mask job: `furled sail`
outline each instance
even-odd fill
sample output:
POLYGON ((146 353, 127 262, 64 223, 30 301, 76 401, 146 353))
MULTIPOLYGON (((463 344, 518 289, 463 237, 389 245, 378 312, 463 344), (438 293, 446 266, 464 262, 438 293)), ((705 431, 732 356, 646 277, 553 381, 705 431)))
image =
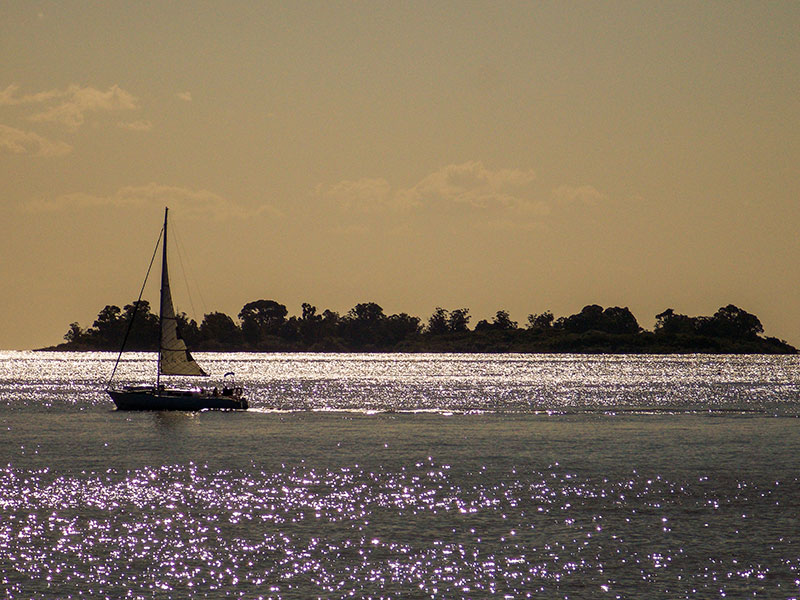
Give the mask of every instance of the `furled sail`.
POLYGON ((165 211, 165 218, 163 240, 162 279, 161 283, 160 316, 161 326, 159 356, 159 371, 161 375, 208 376, 201 367, 195 362, 180 335, 171 296, 167 265, 167 224, 165 211))

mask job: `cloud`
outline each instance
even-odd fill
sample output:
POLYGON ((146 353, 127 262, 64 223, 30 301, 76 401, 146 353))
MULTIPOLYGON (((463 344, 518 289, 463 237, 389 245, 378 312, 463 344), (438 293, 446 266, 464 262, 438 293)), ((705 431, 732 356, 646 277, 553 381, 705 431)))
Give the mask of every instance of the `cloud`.
POLYGON ((11 84, 4 89, 0 91, 0 106, 17 104, 21 103, 15 99, 15 95, 20 86, 15 84, 11 84))
POLYGON ((13 83, 0 92, 0 105, 29 105, 39 107, 39 111, 27 117, 34 122, 50 122, 60 124, 75 132, 84 123, 88 113, 123 111, 138 109, 138 99, 115 84, 104 91, 93 87, 83 87, 73 84, 64 89, 54 89, 26 95, 18 95, 19 87, 13 83))
POLYGON ((531 215, 544 214, 550 209, 536 198, 536 194, 530 185, 537 179, 533 170, 503 169, 488 169, 479 160, 464 163, 448 165, 428 175, 414 185, 407 188, 393 189, 385 179, 379 178, 344 181, 328 186, 317 186, 316 195, 334 201, 342 210, 362 213, 386 210, 404 210, 453 209, 472 211, 505 212, 523 212, 531 215))
POLYGON ((534 171, 530 170, 506 169, 492 170, 486 168, 481 161, 471 161, 466 163, 449 165, 429 175, 411 188, 401 192, 408 204, 419 205, 446 202, 481 208, 504 207, 508 208, 531 209, 540 208, 541 203, 533 199, 533 195, 530 185, 536 178, 534 171))
POLYGON ((80 192, 62 195, 57 197, 33 200, 23 207, 29 212, 53 212, 80 209, 93 209, 113 207, 120 208, 146 208, 161 209, 165 206, 179 210, 185 218, 211 218, 215 219, 236 218, 249 218, 262 214, 268 214, 279 217, 279 212, 266 204, 254 210, 248 210, 229 200, 210 191, 151 183, 143 186, 130 186, 121 188, 110 196, 99 196, 80 192))
POLYGON ((366 178, 354 181, 345 180, 327 187, 317 186, 316 194, 332 200, 341 208, 346 211, 363 212, 372 212, 385 209, 392 203, 393 197, 390 184, 384 179, 379 178, 373 179, 366 178))
POLYGON ((560 203, 571 204, 578 204, 595 205, 608 199, 607 195, 599 191, 594 187, 590 185, 574 186, 563 185, 553 190, 553 198, 560 203))
POLYGON ((485 222, 485 228, 497 232, 507 232, 523 230, 526 231, 540 231, 545 229, 545 227, 540 221, 532 220, 492 219, 485 222))
POLYGON ((591 185, 562 185, 549 190, 539 183, 535 171, 531 169, 489 168, 480 161, 469 161, 464 163, 450 164, 430 173, 413 185, 405 188, 393 188, 387 180, 382 178, 369 178, 342 181, 336 184, 316 187, 316 196, 333 203, 348 219, 355 219, 357 215, 384 215, 392 218, 420 216, 427 219, 443 219, 451 223, 469 224, 473 227, 498 231, 536 230, 548 224, 543 217, 554 216, 571 206, 592 207, 609 202, 609 196, 591 185))
POLYGON ((48 157, 65 155, 71 152, 73 148, 67 143, 60 141, 51 140, 33 132, 25 131, 0 124, 0 149, 9 152, 16 154, 28 154, 36 156, 48 157))
POLYGON ((153 126, 151 121, 145 120, 137 120, 139 121, 125 122, 119 122, 118 125, 119 127, 133 131, 151 131, 153 126))
POLYGON ((177 97, 182 100, 187 102, 191 102, 192 100, 192 96, 191 92, 187 91, 185 92, 181 92, 176 94, 177 97))

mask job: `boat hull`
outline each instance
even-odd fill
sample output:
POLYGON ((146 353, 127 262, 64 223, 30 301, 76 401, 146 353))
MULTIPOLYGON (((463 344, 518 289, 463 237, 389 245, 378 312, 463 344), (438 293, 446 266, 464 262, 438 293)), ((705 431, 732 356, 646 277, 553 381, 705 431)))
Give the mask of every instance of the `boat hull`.
POLYGON ((124 390, 107 390, 109 394, 115 403, 117 410, 154 411, 190 411, 213 410, 246 410, 248 406, 247 400, 241 396, 225 395, 214 395, 210 393, 187 391, 163 391, 159 392, 153 389, 124 390))

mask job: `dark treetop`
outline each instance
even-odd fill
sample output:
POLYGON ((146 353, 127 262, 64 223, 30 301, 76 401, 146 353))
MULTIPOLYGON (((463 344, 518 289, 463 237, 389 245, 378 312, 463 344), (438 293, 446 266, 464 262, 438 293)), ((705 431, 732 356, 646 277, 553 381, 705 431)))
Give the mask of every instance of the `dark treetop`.
MULTIPOLYGON (((182 313, 178 315, 180 333, 190 348, 203 351, 409 352, 630 353, 797 353, 797 349, 782 340, 763 336, 763 327, 757 317, 733 305, 722 307, 712 316, 689 317, 668 309, 657 315, 653 331, 643 330, 628 308, 587 305, 577 314, 555 319, 550 311, 529 315, 524 327, 511 320, 507 311, 499 310, 491 321, 481 320, 471 330, 469 309, 448 310, 438 307, 424 324, 420 318, 403 313, 387 315, 377 303, 359 303, 344 315, 328 310, 319 313, 313 305, 303 303, 300 316, 289 316, 286 306, 275 301, 262 299, 245 304, 235 320, 222 312, 207 313, 199 325, 182 313)), ((66 350, 118 350, 133 318, 125 350, 156 350, 158 343, 159 322, 147 301, 138 301, 123 307, 106 305, 88 330, 73 322, 64 337, 66 342, 49 349, 66 350)))

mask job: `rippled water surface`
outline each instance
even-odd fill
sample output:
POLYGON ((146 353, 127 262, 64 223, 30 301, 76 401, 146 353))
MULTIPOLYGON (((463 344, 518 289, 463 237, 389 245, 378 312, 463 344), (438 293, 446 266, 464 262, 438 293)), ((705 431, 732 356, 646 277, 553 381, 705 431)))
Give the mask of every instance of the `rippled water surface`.
MULTIPOLYGON (((248 412, 118 413, 103 389, 116 357, 108 354, 0 353, 0 598, 527 598, 684 598, 731 597, 791 598, 800 596, 800 365, 797 357, 723 356, 318 355, 200 354, 196 358, 213 374, 234 370, 254 408, 248 412)), ((141 354, 122 362, 119 382, 146 382, 154 369, 154 356, 141 354)))

